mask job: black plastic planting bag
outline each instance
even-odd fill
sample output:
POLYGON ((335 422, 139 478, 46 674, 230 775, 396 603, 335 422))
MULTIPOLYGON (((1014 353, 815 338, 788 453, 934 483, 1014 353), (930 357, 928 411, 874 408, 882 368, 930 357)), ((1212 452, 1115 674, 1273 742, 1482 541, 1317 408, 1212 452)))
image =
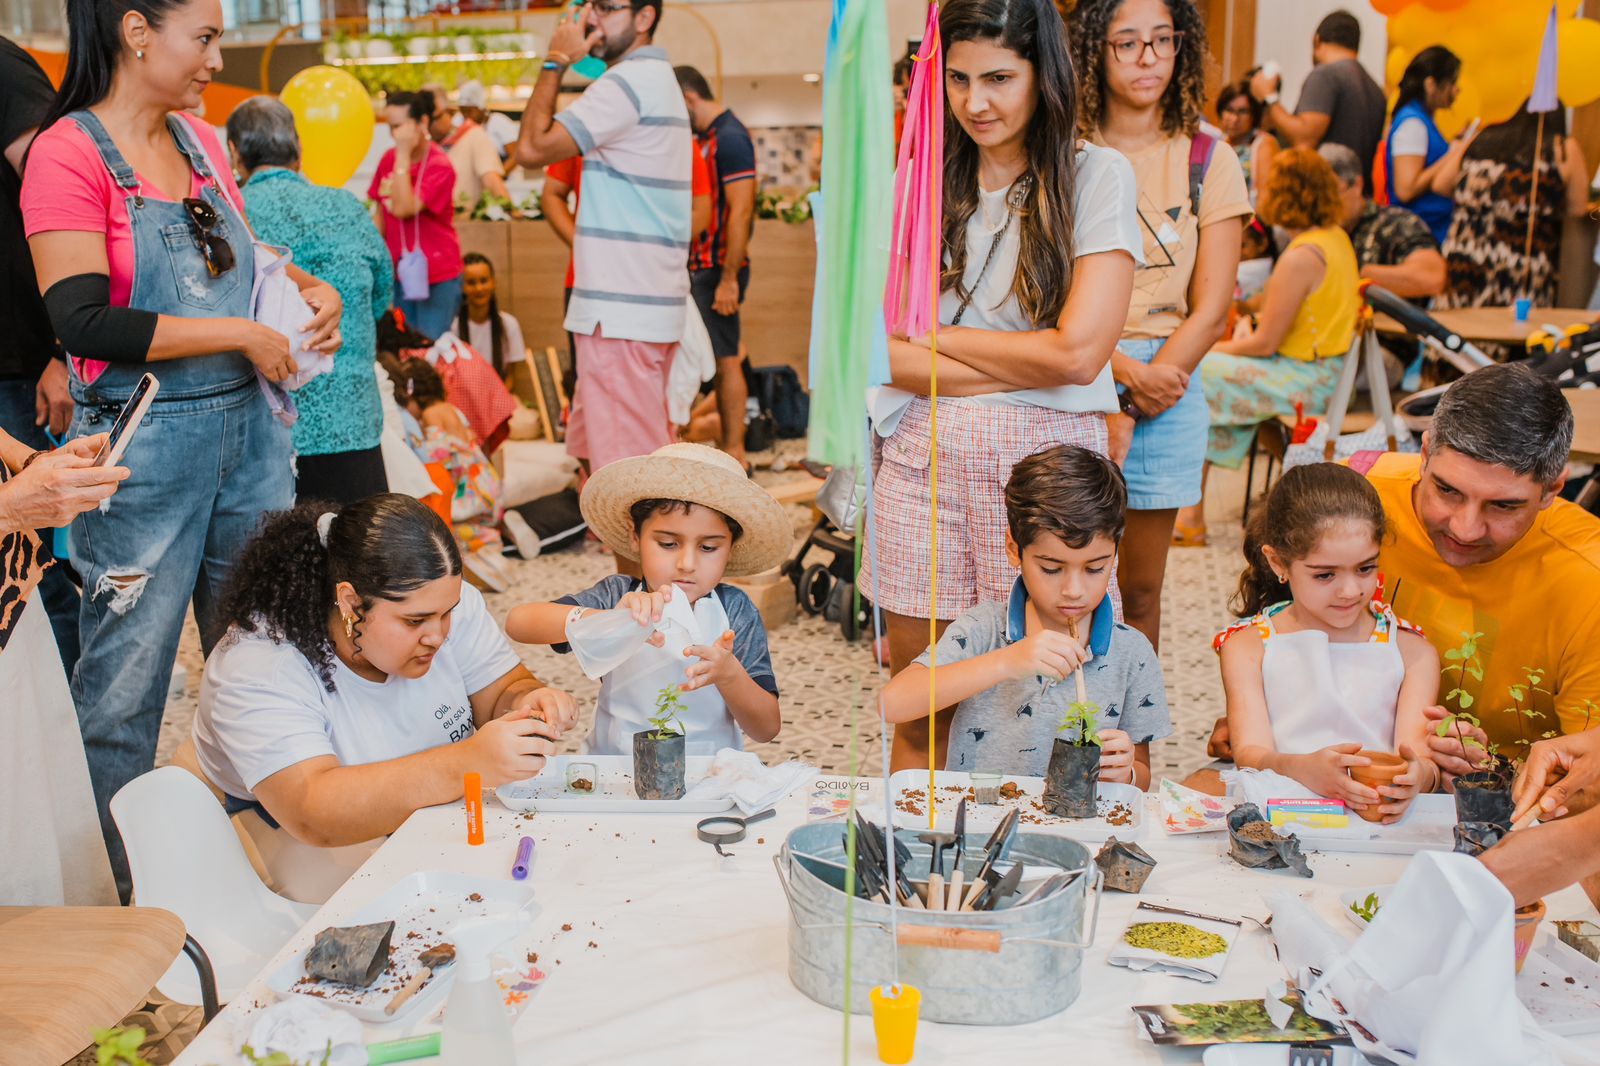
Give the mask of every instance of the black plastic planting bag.
POLYGON ((1299 841, 1293 834, 1278 834, 1253 803, 1244 803, 1236 807, 1227 817, 1231 857, 1245 868, 1264 869, 1292 869, 1301 876, 1312 877, 1313 872, 1301 851, 1299 841))
POLYGON ((365 987, 371 985, 388 966, 390 954, 390 942, 395 925, 392 921, 353 927, 332 927, 319 932, 305 959, 305 970, 311 977, 365 987))

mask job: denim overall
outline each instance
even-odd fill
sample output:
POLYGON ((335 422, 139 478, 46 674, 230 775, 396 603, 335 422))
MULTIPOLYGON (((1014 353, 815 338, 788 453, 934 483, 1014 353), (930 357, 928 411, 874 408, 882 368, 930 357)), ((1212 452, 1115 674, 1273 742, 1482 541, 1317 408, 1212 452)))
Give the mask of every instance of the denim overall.
MULTIPOLYGON (((161 389, 122 461, 132 473, 104 510, 89 510, 71 524, 71 558, 85 585, 79 626, 83 650, 71 682, 103 830, 123 899, 130 890, 126 856, 107 809, 111 797, 126 783, 151 768, 185 615, 192 598, 206 654, 220 637, 218 611, 221 591, 235 561, 267 511, 286 509, 294 503, 290 433, 272 418, 248 360, 237 352, 141 364, 111 364, 90 384, 72 370, 73 437, 106 432, 145 371, 159 379, 161 389)), ((182 204, 142 195, 139 180, 94 114, 80 110, 69 116, 90 136, 117 184, 123 189, 133 237, 135 273, 128 306, 169 316, 250 318, 254 243, 245 221, 214 180, 210 161, 182 119, 168 116, 169 131, 196 174, 206 182, 201 196, 222 218, 214 233, 230 244, 237 264, 218 278, 211 278, 182 204)))

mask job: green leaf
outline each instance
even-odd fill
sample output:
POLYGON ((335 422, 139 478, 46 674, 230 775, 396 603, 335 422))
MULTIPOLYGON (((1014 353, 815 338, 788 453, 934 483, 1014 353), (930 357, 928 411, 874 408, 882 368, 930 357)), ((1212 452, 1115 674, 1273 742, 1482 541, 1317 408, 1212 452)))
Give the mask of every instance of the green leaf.
POLYGON ((1522 686, 1512 684, 1509 688, 1509 692, 1514 701, 1520 702, 1525 699, 1526 691, 1522 686))
POLYGON ((1458 649, 1451 649, 1444 652, 1444 659, 1452 661, 1460 660, 1465 657, 1463 652, 1458 649))
POLYGON ((1449 735, 1452 723, 1447 719, 1439 723, 1435 730, 1435 735, 1442 738, 1449 735))
POLYGON ((1472 664, 1466 668, 1466 672, 1476 680, 1481 682, 1484 676, 1484 672, 1481 665, 1472 664))
POLYGON ((1463 691, 1459 693, 1459 700, 1460 704, 1463 709, 1470 708, 1474 702, 1474 698, 1468 693, 1463 691))

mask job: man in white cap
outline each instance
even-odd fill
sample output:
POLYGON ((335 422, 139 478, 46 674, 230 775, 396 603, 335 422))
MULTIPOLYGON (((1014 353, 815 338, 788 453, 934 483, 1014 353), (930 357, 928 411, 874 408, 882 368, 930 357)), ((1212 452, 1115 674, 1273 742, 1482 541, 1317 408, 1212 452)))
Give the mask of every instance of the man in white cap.
POLYGON ((505 114, 487 110, 487 92, 482 83, 476 80, 470 80, 461 84, 457 91, 457 108, 465 120, 469 120, 483 127, 495 144, 502 161, 507 160, 508 146, 516 141, 518 134, 518 125, 505 114))
POLYGON ((498 146, 480 122, 486 97, 482 84, 468 81, 459 88, 456 110, 461 122, 438 141, 446 152, 456 173, 456 193, 458 201, 463 200, 470 206, 476 204, 485 190, 501 198, 509 198, 503 172, 504 165, 498 146))

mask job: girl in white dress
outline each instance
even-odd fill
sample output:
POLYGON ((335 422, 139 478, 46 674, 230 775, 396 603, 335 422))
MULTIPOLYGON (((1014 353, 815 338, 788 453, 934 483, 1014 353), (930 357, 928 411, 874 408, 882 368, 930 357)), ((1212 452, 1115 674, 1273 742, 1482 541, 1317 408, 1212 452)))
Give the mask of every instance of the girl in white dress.
POLYGON ((1378 557, 1386 520, 1378 495, 1364 477, 1344 466, 1322 463, 1290 468, 1253 515, 1244 544, 1247 563, 1233 608, 1244 619, 1218 635, 1213 646, 1220 656, 1235 763, 1241 768, 1273 770, 1322 795, 1343 800, 1352 811, 1377 805, 1385 823, 1397 821, 1418 791, 1434 791, 1439 785, 1439 771, 1428 755, 1425 709, 1436 702, 1440 677, 1438 655, 1417 629, 1397 618, 1379 597, 1378 557), (1411 764, 1406 772, 1376 790, 1351 779, 1348 768, 1370 764, 1362 749, 1398 753, 1411 764))

